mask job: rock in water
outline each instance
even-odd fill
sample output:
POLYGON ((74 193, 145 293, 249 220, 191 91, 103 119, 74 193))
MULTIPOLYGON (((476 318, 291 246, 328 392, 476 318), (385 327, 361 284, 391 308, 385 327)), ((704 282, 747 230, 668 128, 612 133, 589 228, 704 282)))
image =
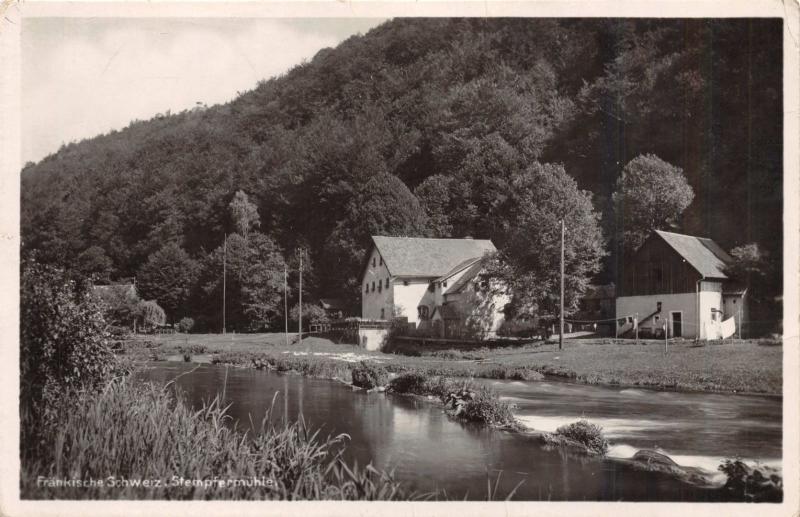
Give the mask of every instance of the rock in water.
POLYGON ((679 468, 678 464, 673 460, 664 454, 651 450, 640 450, 633 455, 633 460, 643 462, 649 464, 654 464, 679 468))

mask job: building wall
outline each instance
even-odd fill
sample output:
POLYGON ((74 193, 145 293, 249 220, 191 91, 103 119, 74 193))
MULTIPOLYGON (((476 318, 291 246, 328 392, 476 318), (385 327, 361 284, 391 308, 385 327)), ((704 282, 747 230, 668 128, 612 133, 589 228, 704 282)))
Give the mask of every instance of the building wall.
POLYGON ((362 318, 374 320, 392 318, 393 296, 393 283, 386 265, 383 261, 376 248, 373 247, 366 267, 360 285, 362 299, 362 318), (369 286, 369 291, 368 293, 365 286, 369 286), (383 318, 380 310, 383 309, 383 318), (371 289, 374 283, 375 289, 371 289), (389 287, 386 286, 388 279, 389 287), (380 287, 377 286, 380 281, 380 287))
POLYGON ((624 296, 634 296, 656 294, 674 294, 695 292, 696 281, 700 279, 700 274, 672 248, 659 237, 655 235, 648 238, 630 261, 625 261, 622 265, 621 275, 622 279, 618 294, 624 296))
POLYGON ((408 318, 408 322, 417 325, 419 320, 417 307, 423 303, 430 306, 430 310, 433 310, 434 293, 429 292, 430 279, 405 279, 399 278, 394 281, 393 291, 394 293, 394 305, 397 316, 404 316, 408 318))
POLYGON ((444 296, 449 307, 453 307, 460 316, 459 321, 447 320, 445 328, 449 332, 465 332, 467 337, 479 339, 496 337, 497 332, 505 320, 504 308, 510 300, 509 296, 505 294, 493 294, 487 290, 480 289, 475 290, 475 278, 460 292, 444 296))
MULTIPOLYGON (((707 325, 712 323, 712 308, 722 311, 722 297, 721 282, 703 281, 700 286, 699 301, 700 318, 698 322, 698 298, 695 292, 675 294, 659 294, 618 297, 616 301, 616 315, 619 319, 629 315, 637 315, 640 322, 639 328, 652 330, 661 329, 666 318, 671 337, 673 332, 671 312, 678 311, 682 312, 682 337, 698 337, 698 328, 700 339, 707 339, 707 325), (640 321, 645 317, 656 311, 658 301, 662 304, 660 313, 644 322, 640 321)), ((717 323, 721 322, 721 315, 717 315, 717 323)))

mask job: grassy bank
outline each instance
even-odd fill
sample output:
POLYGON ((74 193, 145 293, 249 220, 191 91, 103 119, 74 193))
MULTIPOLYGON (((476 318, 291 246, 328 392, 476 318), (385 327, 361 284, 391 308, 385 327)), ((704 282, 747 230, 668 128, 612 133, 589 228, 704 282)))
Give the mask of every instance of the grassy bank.
POLYGON ((250 440, 227 424, 226 410, 215 401, 196 412, 169 391, 148 384, 134 385, 123 381, 111 383, 100 395, 85 395, 63 410, 52 427, 46 431, 46 444, 37 457, 23 460, 21 489, 23 498, 51 499, 185 499, 392 500, 413 498, 414 494, 403 491, 390 475, 368 466, 361 468, 346 465, 339 456, 347 441, 346 435, 326 436, 307 428, 302 421, 275 425, 265 416, 260 432, 250 440), (48 479, 100 480, 104 486, 74 487, 48 486, 48 479), (149 480, 149 486, 130 486, 140 480, 149 480))
POLYGON ((297 370, 307 375, 349 380, 352 365, 361 360, 374 361, 394 373, 419 372, 429 375, 531 380, 545 374, 585 383, 698 391, 744 392, 780 395, 782 388, 782 347, 779 341, 749 340, 700 345, 687 341, 672 341, 665 355, 663 341, 642 341, 637 345, 630 341, 606 339, 594 340, 566 340, 562 351, 555 345, 540 342, 502 348, 444 349, 425 349, 412 345, 401 347, 393 354, 370 352, 356 346, 335 344, 325 339, 310 337, 297 344, 286 345, 284 334, 230 335, 186 335, 138 337, 125 345, 126 354, 141 359, 162 359, 194 348, 195 352, 216 355, 219 361, 251 366, 256 361, 274 363, 278 369, 297 370))

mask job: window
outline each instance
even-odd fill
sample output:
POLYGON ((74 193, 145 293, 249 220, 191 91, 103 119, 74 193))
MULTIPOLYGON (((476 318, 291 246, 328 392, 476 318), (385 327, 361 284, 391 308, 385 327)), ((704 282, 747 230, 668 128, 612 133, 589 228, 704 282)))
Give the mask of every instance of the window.
POLYGON ((383 263, 382 257, 379 257, 379 265, 381 265, 382 267, 383 263))
POLYGON ((662 308, 662 302, 658 301, 660 302, 657 302, 657 311, 660 312, 662 308))
POLYGON ((375 290, 375 283, 373 280, 372 285, 372 292, 376 291, 375 290))
POLYGON ((376 265, 376 261, 374 256, 372 259, 372 266, 375 267, 376 265))
POLYGON ((442 284, 442 286, 446 288, 448 284, 447 285, 447 281, 444 281, 442 284))
POLYGON ((408 280, 404 280, 403 283, 404 286, 408 286, 409 285, 409 281, 408 280))
POLYGON ((385 319, 385 308, 381 308, 380 320, 381 319, 385 319))
POLYGON ((434 292, 435 290, 435 283, 431 282, 428 288, 429 292, 434 292))
POLYGON ((429 309, 428 307, 423 305, 424 306, 418 306, 418 314, 419 318, 424 320, 428 318, 429 309))
POLYGON ((387 276, 385 286, 388 290, 390 284, 390 280, 387 276))
POLYGON ((365 292, 368 293, 369 291, 369 283, 368 281, 365 285, 365 292))
POLYGON ((379 280, 377 285, 378 287, 378 292, 380 293, 382 290, 382 282, 380 281, 379 280))
POLYGON ((711 321, 716 321, 717 319, 717 310, 713 308, 711 308, 711 321))

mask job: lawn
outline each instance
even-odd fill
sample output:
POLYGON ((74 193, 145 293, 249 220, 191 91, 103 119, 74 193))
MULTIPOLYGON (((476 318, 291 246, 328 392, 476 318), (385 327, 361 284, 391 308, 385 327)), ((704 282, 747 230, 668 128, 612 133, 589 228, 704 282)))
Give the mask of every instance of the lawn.
POLYGON ((522 346, 490 349, 484 348, 469 350, 415 350, 413 355, 391 354, 367 351, 357 346, 336 344, 324 338, 306 337, 301 344, 295 344, 296 336, 289 335, 290 345, 286 344, 284 333, 271 334, 184 334, 153 336, 139 336, 126 346, 126 353, 138 358, 155 357, 162 358, 194 349, 194 353, 214 354, 226 362, 249 364, 253 359, 279 358, 294 370, 298 362, 327 363, 335 368, 312 369, 324 376, 326 371, 341 370, 337 376, 345 376, 348 368, 361 360, 377 361, 392 372, 419 371, 435 375, 488 377, 495 378, 531 378, 530 373, 538 372, 586 383, 688 390, 747 393, 782 394, 782 345, 770 341, 738 340, 716 344, 697 345, 690 341, 673 342, 665 355, 663 341, 641 341, 638 345, 631 341, 566 339, 563 350, 558 350, 557 345, 538 342, 522 346), (156 347, 148 349, 140 347, 146 340, 156 347))

